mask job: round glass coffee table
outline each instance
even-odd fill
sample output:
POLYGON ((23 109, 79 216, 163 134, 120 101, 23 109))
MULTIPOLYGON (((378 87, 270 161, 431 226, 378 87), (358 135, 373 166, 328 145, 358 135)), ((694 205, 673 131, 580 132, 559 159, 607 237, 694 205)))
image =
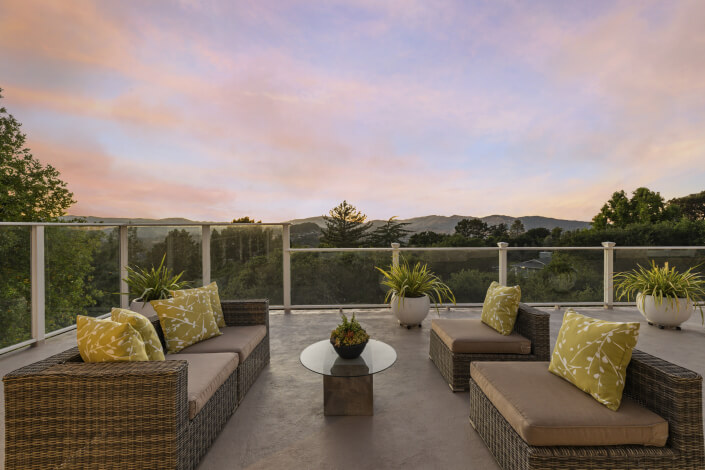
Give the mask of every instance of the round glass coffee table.
POLYGON ((303 366, 316 373, 323 375, 324 395, 324 415, 328 416, 355 415, 373 415, 373 374, 383 371, 390 367, 395 363, 397 356, 396 351, 386 343, 370 339, 363 352, 357 359, 344 359, 338 356, 329 340, 320 341, 309 346, 301 353, 300 360, 303 366))

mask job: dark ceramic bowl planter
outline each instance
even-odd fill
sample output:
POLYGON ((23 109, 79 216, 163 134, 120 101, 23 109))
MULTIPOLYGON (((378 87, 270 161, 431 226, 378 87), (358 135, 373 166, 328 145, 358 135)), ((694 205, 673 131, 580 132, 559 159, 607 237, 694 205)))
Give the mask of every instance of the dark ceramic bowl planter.
POLYGON ((334 342, 335 341, 331 340, 331 344, 332 344, 336 352, 341 358, 346 359, 354 359, 360 356, 364 350, 367 343, 367 340, 363 343, 358 344, 349 346, 335 346, 334 342))

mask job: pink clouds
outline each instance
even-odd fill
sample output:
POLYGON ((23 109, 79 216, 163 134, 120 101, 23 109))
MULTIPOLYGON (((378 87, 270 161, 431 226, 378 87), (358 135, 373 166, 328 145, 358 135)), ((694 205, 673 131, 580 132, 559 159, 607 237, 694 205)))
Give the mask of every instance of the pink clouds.
POLYGON ((226 220, 245 214, 272 221, 324 213, 342 199, 351 200, 373 217, 414 216, 429 213, 540 215, 589 219, 614 190, 650 185, 670 196, 702 190, 675 188, 662 173, 680 174, 705 162, 705 81, 705 8, 702 2, 680 2, 671 7, 648 3, 612 3, 592 15, 561 17, 555 8, 525 4, 444 2, 443 7, 421 1, 357 2, 353 5, 340 0, 319 11, 312 2, 203 3, 131 5, 94 2, 4 2, 0 8, 0 60, 11 58, 14 70, 4 82, 7 107, 18 117, 31 116, 26 127, 35 156, 58 167, 80 201, 72 212, 98 215, 173 216, 226 220), (21 70, 37 64, 64 72, 71 78, 66 86, 21 70), (316 17, 309 25, 300 10, 319 16, 339 8, 355 14, 316 17), (65 128, 62 116, 86 125, 86 129, 65 128))

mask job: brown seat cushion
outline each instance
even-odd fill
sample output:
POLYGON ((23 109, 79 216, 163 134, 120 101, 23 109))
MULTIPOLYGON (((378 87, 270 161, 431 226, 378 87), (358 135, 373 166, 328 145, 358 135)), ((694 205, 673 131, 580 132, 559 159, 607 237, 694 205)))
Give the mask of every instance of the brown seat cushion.
POLYGON ((205 353, 234 352, 238 354, 240 362, 244 362, 259 343, 265 338, 267 331, 265 325, 253 325, 249 326, 238 326, 221 328, 222 335, 197 343, 182 350, 183 353, 205 353))
POLYGON ((636 444, 650 446, 665 446, 668 435, 668 421, 625 396, 618 411, 612 411, 570 383, 548 371, 548 362, 522 362, 472 362, 470 367, 471 377, 492 403, 524 441, 533 446, 600 446, 636 444))
POLYGON ((531 354, 531 341, 514 331, 506 337, 484 323, 478 318, 474 319, 432 319, 432 329, 453 353, 488 353, 531 354))
POLYGON ((188 379, 187 392, 189 403, 189 418, 193 419, 218 389, 236 369, 239 363, 238 354, 231 353, 195 354, 178 353, 166 355, 166 360, 186 360, 188 364, 188 379))

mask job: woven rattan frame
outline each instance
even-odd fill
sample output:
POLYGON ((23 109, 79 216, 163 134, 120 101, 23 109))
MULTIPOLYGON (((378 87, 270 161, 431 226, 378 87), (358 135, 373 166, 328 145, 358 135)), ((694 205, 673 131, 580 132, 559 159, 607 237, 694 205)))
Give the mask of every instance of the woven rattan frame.
MULTIPOLYGON (((3 378, 5 390, 5 457, 7 470, 95 468, 129 470, 148 469, 191 469, 195 468, 265 365, 269 363, 269 313, 267 300, 222 302, 227 326, 264 324, 267 328, 266 336, 245 361, 241 363, 192 420, 188 416, 187 379, 187 362, 175 360, 151 362, 113 363, 82 363, 77 347, 14 371, 3 378)), ((164 346, 163 334, 158 320, 153 323, 164 346)))
POLYGON ((453 353, 435 332, 431 329, 429 356, 453 391, 469 391, 470 363, 474 361, 549 361, 550 351, 549 322, 550 315, 537 309, 524 304, 520 304, 514 330, 531 341, 531 354, 501 354, 453 353))
POLYGON ((665 447, 649 447, 633 445, 615 446, 573 447, 564 446, 556 447, 530 446, 521 438, 475 383, 470 378, 470 422, 485 442, 501 467, 506 470, 571 469, 608 469, 619 470, 636 469, 693 470, 705 468, 702 403, 702 378, 699 374, 635 349, 628 369, 624 394, 667 420, 669 425, 669 437, 665 447))

